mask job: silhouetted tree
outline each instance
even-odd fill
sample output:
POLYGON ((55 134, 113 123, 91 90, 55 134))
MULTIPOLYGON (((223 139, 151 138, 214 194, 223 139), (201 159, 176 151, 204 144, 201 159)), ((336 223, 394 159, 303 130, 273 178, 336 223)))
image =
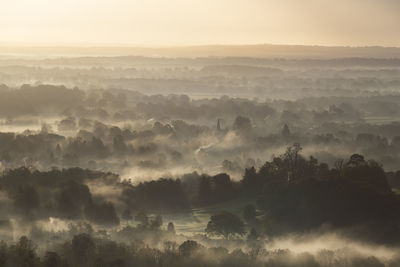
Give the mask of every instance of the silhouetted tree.
POLYGON ((249 168, 247 168, 245 169, 245 173, 241 182, 243 186, 246 191, 247 192, 251 193, 259 191, 262 189, 262 182, 255 168, 253 167, 249 168))
POLYGON ((157 215, 151 220, 150 224, 150 228, 154 230, 157 229, 158 229, 162 226, 163 222, 162 217, 161 215, 157 215))
POLYGON ((95 249, 95 244, 91 236, 87 234, 80 234, 75 236, 74 235, 72 242, 72 253, 73 261, 76 266, 90 266, 90 263, 94 261, 95 249))
POLYGON ((256 218, 256 209, 254 205, 252 204, 247 204, 245 208, 243 214, 243 218, 247 221, 254 221, 256 218))
POLYGON ((67 262, 60 257, 56 252, 53 252, 47 251, 44 256, 43 261, 43 267, 66 267, 68 266, 67 262))
POLYGON ((285 124, 282 130, 281 135, 286 138, 290 137, 291 133, 287 124, 285 124))
POLYGON ((170 233, 175 234, 175 227, 173 223, 171 222, 169 222, 167 227, 167 231, 170 233))
POLYGON ((233 129, 239 133, 242 134, 247 134, 251 132, 252 126, 251 121, 249 118, 241 116, 237 116, 233 124, 233 129))
POLYGON ((206 229, 205 228, 206 233, 213 235, 221 235, 227 238, 232 235, 239 234, 237 235, 242 235, 245 233, 244 229, 244 225, 241 219, 237 216, 231 213, 226 211, 221 212, 211 216, 206 229))
POLYGON ((259 234, 257 232, 254 228, 251 228, 249 235, 247 237, 248 240, 257 240, 259 238, 259 234))
POLYGON ((131 211, 128 206, 127 208, 125 208, 121 215, 122 219, 127 220, 132 220, 133 218, 132 213, 131 215, 131 211))
POLYGON ((202 246, 195 241, 191 240, 187 240, 180 245, 178 249, 179 249, 179 254, 185 257, 188 257, 202 248, 202 246))
POLYGON ((88 204, 85 208, 85 214, 87 218, 93 222, 104 225, 117 225, 121 222, 120 221, 117 215, 114 207, 112 203, 110 202, 104 202, 99 204, 95 203, 92 203, 88 204))
POLYGON ((40 202, 39 194, 33 186, 28 184, 29 185, 23 185, 19 186, 17 191, 15 195, 14 202, 15 206, 20 209, 26 214, 29 214, 34 210, 39 208, 40 202))
POLYGON ((210 177, 204 175, 200 177, 200 180, 198 188, 198 203, 201 204, 207 204, 211 203, 212 199, 212 194, 211 181, 210 177))
POLYGON ((26 236, 22 236, 19 240, 15 245, 10 247, 10 255, 7 260, 7 263, 9 263, 9 266, 28 267, 31 267, 40 266, 40 260, 36 253, 36 247, 31 240, 29 240, 26 236))
POLYGON ((283 155, 283 160, 287 166, 287 175, 288 180, 300 178, 301 174, 301 167, 300 165, 302 161, 302 158, 299 153, 302 149, 302 148, 299 143, 296 143, 292 146, 287 148, 286 152, 283 155))
POLYGON ((357 166, 365 163, 364 156, 363 156, 359 154, 352 154, 350 158, 346 165, 355 166, 357 166))
POLYGON ((143 227, 148 227, 149 223, 149 219, 146 213, 142 210, 138 212, 135 217, 135 220, 138 221, 140 226, 143 227))
POLYGON ((220 173, 212 177, 211 180, 213 187, 213 191, 212 193, 213 197, 213 201, 218 202, 224 201, 228 200, 232 198, 234 194, 232 184, 230 178, 230 176, 224 173, 220 173))

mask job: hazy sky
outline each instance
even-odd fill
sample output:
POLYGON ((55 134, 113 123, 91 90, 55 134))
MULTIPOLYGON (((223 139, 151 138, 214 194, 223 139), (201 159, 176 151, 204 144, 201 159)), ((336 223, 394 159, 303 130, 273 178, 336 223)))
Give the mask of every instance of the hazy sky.
POLYGON ((400 46, 400 0, 0 0, 0 43, 81 44, 87 43, 94 44, 162 45, 228 44, 252 44, 256 43, 340 45, 373 45, 400 46))

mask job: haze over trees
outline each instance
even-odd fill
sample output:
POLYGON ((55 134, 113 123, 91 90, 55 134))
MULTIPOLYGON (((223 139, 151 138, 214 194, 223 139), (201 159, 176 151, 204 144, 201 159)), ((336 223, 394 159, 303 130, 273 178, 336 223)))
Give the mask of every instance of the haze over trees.
MULTIPOLYGON (((181 58, 125 56, 50 57, 46 58, 0 57, 0 241, 0 266, 290 266, 390 266, 399 266, 400 217, 400 128, 399 59, 374 57, 379 49, 361 49, 352 51, 338 49, 331 53, 340 57, 299 58, 211 57, 181 58), (372 55, 368 57, 344 57, 350 52, 357 56, 372 55)), ((325 49, 315 47, 316 55, 325 49)))

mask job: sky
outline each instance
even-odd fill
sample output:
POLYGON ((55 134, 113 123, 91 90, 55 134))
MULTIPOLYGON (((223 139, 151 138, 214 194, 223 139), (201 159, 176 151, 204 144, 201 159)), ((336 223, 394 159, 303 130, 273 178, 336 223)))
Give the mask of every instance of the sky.
POLYGON ((400 46, 400 0, 0 0, 0 44, 13 44, 64 45, 68 44, 158 46, 222 44, 285 44, 343 46, 400 46))

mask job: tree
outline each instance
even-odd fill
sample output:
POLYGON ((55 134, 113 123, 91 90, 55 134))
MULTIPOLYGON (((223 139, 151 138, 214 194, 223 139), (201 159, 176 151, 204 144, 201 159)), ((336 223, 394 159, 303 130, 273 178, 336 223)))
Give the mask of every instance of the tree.
POLYGON ((337 173, 340 178, 343 175, 343 171, 345 167, 345 164, 343 159, 339 159, 334 162, 334 169, 337 173))
POLYGON ((158 215, 156 216, 152 219, 150 224, 150 228, 154 230, 157 229, 158 229, 162 226, 163 222, 162 217, 161 215, 158 215))
POLYGON ((84 184, 81 184, 75 181, 71 180, 66 183, 66 184, 58 194, 56 197, 57 208, 61 216, 71 219, 81 217, 82 207, 88 205, 92 202, 92 197, 88 186, 84 184))
POLYGON ((283 137, 287 138, 290 137, 291 133, 287 124, 285 124, 283 128, 281 133, 283 137))
POLYGON ((170 233, 175 234, 175 228, 173 223, 171 222, 168 223, 167 231, 170 233))
POLYGON ((256 209, 254 205, 252 204, 247 204, 245 208, 243 214, 244 219, 247 221, 254 221, 256 218, 256 209))
POLYGON ((207 234, 216 235, 221 235, 226 239, 235 234, 242 235, 245 233, 244 228, 244 224, 241 219, 237 216, 227 211, 223 211, 210 217, 210 221, 209 221, 205 230, 207 234))
POLYGON ((39 258, 36 253, 36 245, 34 245, 32 241, 27 238, 26 236, 22 236, 17 244, 10 249, 13 253, 13 254, 10 260, 11 263, 10 266, 14 266, 29 267, 39 266, 39 258))
POLYGON ((352 154, 348 162, 347 163, 348 166, 357 166, 361 165, 365 163, 364 156, 363 156, 359 154, 352 154))
POLYGON ((91 236, 87 234, 80 234, 74 236, 72 242, 72 252, 73 260, 77 267, 78 266, 89 266, 89 263, 93 260, 95 252, 95 243, 91 236))
POLYGON ((249 240, 257 240, 259 238, 259 234, 257 232, 254 228, 251 228, 250 232, 247 238, 249 240))
POLYGON ((27 184, 29 185, 23 185, 18 187, 17 194, 16 192, 14 203, 16 207, 22 210, 25 214, 31 212, 31 211, 39 208, 40 204, 40 200, 39 195, 37 191, 34 186, 27 184))
POLYGON ((62 267, 67 266, 66 262, 62 260, 62 258, 55 252, 51 252, 47 251, 44 257, 43 262, 43 266, 46 267, 62 267))
POLYGON ((7 261, 9 256, 8 253, 9 253, 8 248, 8 247, 5 241, 1 240, 3 241, 0 241, 0 266, 6 266, 7 261))
POLYGON ((288 176, 288 180, 300 178, 301 173, 300 172, 300 163, 303 158, 301 157, 300 152, 302 148, 299 143, 296 143, 292 146, 287 148, 286 152, 282 155, 283 159, 287 166, 288 176))
POLYGON ((190 256, 197 251, 203 247, 195 241, 191 240, 186 240, 186 241, 182 243, 179 247, 179 251, 180 255, 187 257, 190 256))
POLYGON ((258 191, 262 189, 262 181, 259 176, 258 176, 255 168, 253 167, 249 168, 247 168, 245 169, 245 173, 241 182, 242 183, 245 190, 250 193, 251 192, 258 191))
POLYGON ((214 176, 213 176, 211 181, 213 186, 213 199, 216 203, 217 202, 225 201, 233 197, 234 194, 231 181, 230 176, 225 173, 221 173, 214 176))
POLYGON ((241 116, 237 116, 235 120, 233 125, 233 129, 239 133, 242 134, 248 134, 250 131, 251 133, 252 127, 251 121, 249 118, 241 116))
POLYGON ((210 177, 204 175, 200 177, 200 179, 198 189, 198 204, 209 204, 212 200, 212 194, 211 181, 210 177))
POLYGON ((132 220, 133 218, 132 213, 131 215, 131 211, 129 207, 125 208, 121 216, 123 218, 121 219, 128 220, 132 220))
POLYGON ((113 147, 114 151, 121 152, 125 152, 127 148, 127 147, 125 143, 124 139, 122 135, 118 135, 113 138, 113 147))
POLYGON ((380 164, 372 160, 365 161, 362 156, 356 154, 351 156, 350 161, 348 161, 352 163, 346 165, 343 176, 344 178, 356 183, 365 185, 372 188, 376 191, 385 194, 391 193, 391 189, 386 176, 385 172, 380 164))
POLYGON ((143 227, 147 227, 149 224, 149 219, 146 213, 142 210, 137 213, 139 214, 136 214, 135 219, 135 220, 139 222, 139 226, 143 227))
POLYGON ((93 222, 104 225, 118 225, 120 222, 114 207, 112 203, 110 202, 106 202, 102 203, 91 203, 86 206, 84 211, 87 218, 93 222))

